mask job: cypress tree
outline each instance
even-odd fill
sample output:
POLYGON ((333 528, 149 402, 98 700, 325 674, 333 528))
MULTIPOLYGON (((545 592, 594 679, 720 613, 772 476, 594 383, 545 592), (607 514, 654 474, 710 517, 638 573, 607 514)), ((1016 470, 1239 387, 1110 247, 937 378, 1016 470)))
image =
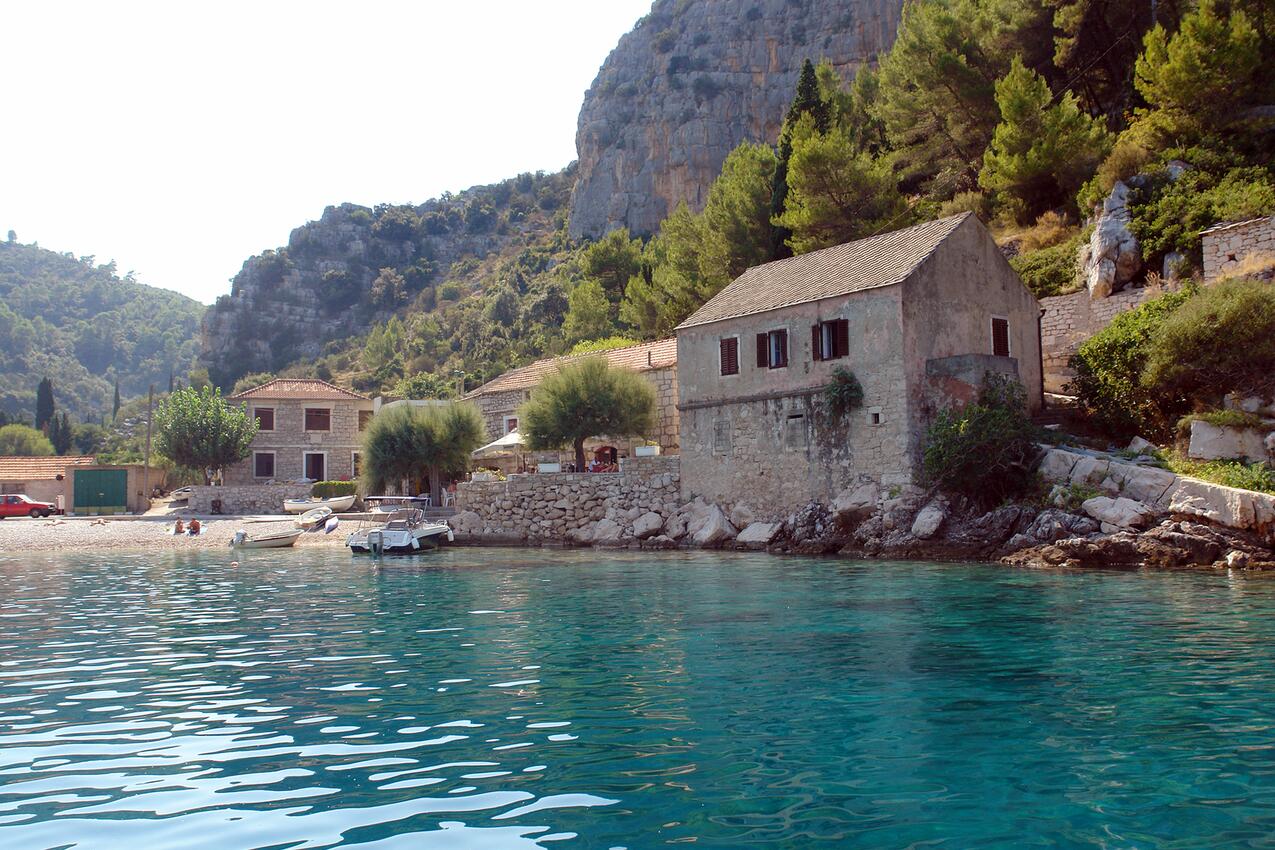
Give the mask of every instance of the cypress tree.
POLYGON ((51 419, 49 423, 49 439, 58 455, 64 455, 70 450, 73 440, 73 431, 67 412, 62 412, 51 419))
MULTIPOLYGON (((815 66, 808 58, 803 65, 793 101, 785 118, 778 145, 777 162, 772 185, 771 209, 772 219, 777 219, 785 213, 788 190, 788 171, 793 149, 792 130, 803 115, 809 115, 813 121, 815 130, 821 135, 826 134, 831 127, 832 115, 831 106, 821 95, 815 66)), ((772 229, 772 255, 775 260, 791 256, 792 252, 787 243, 792 233, 787 229, 777 224, 772 229)))
POLYGON ((112 420, 114 421, 118 416, 121 405, 121 400, 118 377, 115 382, 114 389, 112 420))
POLYGON ((47 431, 47 427, 54 416, 55 410, 52 381, 46 376, 39 384, 37 389, 35 426, 37 430, 47 431))

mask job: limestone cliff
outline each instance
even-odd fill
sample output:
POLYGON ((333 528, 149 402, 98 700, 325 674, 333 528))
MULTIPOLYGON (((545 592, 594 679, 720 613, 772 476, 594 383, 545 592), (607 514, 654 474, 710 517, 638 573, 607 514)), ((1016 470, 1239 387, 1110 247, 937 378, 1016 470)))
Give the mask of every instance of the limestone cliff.
POLYGON ((774 141, 804 60, 829 59, 847 78, 892 46, 904 0, 656 0, 650 14, 619 41, 584 98, 577 133, 579 172, 573 196, 570 235, 595 237, 620 225, 641 234, 651 233, 682 199, 699 210, 728 152, 743 141, 774 141))

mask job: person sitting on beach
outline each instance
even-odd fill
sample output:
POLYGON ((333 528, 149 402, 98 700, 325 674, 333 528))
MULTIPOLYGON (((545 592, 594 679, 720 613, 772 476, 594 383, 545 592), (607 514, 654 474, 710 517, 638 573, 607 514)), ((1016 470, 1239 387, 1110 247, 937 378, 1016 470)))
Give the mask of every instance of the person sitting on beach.
POLYGON ((177 519, 172 531, 173 535, 180 535, 185 533, 185 527, 183 522, 180 518, 177 519))
POLYGON ((189 524, 187 534, 190 536, 198 536, 201 531, 201 522, 197 519, 192 519, 189 524))

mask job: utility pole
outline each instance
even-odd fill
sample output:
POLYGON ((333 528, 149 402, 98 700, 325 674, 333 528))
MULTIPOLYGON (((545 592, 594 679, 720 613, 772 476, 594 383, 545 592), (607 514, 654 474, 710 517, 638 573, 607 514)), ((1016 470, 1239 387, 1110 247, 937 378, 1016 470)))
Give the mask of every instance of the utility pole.
POLYGON ((143 485, 143 498, 148 512, 150 504, 149 471, 149 463, 151 450, 152 434, 154 391, 154 384, 152 383, 149 387, 146 441, 144 456, 143 485))

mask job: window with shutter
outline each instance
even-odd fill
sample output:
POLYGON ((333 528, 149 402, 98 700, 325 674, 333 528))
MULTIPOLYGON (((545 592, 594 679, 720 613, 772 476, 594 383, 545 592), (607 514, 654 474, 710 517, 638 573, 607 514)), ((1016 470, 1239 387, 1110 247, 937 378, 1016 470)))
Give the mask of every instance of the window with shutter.
POLYGON ((788 337, 786 329, 778 329, 756 335, 756 351, 758 368, 782 368, 788 366, 788 337))
POLYGON ((304 412, 304 428, 306 432, 321 431, 331 431, 331 410, 326 408, 306 408, 304 412))
POLYGON ((992 343, 992 355, 999 357, 1011 357, 1009 329, 1009 322, 1007 318, 993 317, 991 321, 992 343))
POLYGON ((275 430, 275 412, 274 408, 258 407, 253 409, 253 415, 259 421, 259 431, 271 432, 275 430))
POLYGON ((811 344, 812 359, 815 361, 823 360, 823 329, 821 324, 814 324, 811 329, 812 333, 811 344))
POLYGON ((839 319, 834 322, 834 330, 835 352, 834 356, 838 358, 849 356, 849 322, 845 319, 839 319))
POLYGON ((756 335, 756 364, 758 368, 767 368, 770 364, 770 349, 769 334, 765 333, 760 333, 756 335))
POLYGON ((849 356, 849 321, 844 319, 839 319, 822 322, 812 328, 812 345, 813 359, 817 361, 837 359, 849 356))
POLYGON ((739 341, 738 337, 729 337, 720 339, 720 374, 724 376, 739 374, 738 345, 739 341))
POLYGON ((275 474, 275 454, 272 452, 255 452, 253 458, 254 478, 266 479, 273 478, 275 474))

